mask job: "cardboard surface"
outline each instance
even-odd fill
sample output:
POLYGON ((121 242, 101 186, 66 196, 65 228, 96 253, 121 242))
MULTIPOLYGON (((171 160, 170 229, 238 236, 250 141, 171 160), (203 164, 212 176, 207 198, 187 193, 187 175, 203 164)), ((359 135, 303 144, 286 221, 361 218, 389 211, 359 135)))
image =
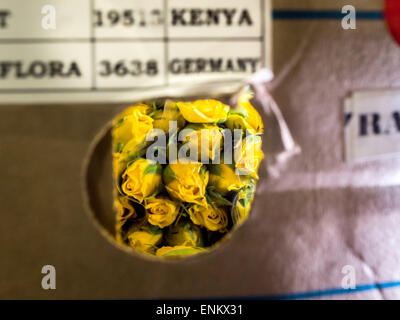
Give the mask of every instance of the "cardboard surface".
MULTIPOLYGON (((82 171, 83 163, 94 137, 121 108, 107 105, 67 106, 0 106, 0 211, 2 218, 0 225, 0 298, 70 299, 123 298, 263 296, 341 287, 343 265, 353 265, 356 271, 357 285, 400 280, 400 186, 400 159, 375 160, 360 164, 344 164, 343 115, 343 101, 352 90, 400 88, 400 48, 392 39, 383 21, 358 21, 356 30, 342 30, 340 20, 316 20, 310 21, 274 20, 274 48, 276 80, 270 87, 302 152, 281 168, 279 177, 268 177, 263 169, 251 217, 221 248, 209 254, 182 262, 157 262, 145 260, 117 248, 103 236, 85 208, 82 194, 83 178, 82 171), (57 290, 41 289, 41 267, 48 264, 54 265, 57 273, 57 290)), ((400 298, 400 289, 374 290, 339 296, 327 296, 323 298, 354 298, 387 299, 400 298)), ((363 8, 363 3, 380 8, 380 1, 353 1, 355 6, 363 8)), ((308 1, 304 8, 319 8, 320 1, 308 1)))

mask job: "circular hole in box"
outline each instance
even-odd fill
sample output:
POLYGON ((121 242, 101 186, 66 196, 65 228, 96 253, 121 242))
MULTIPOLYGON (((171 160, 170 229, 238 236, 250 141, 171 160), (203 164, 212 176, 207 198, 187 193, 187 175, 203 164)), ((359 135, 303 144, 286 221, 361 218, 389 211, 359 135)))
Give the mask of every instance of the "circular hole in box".
MULTIPOLYGON (((122 245, 117 242, 115 238, 116 210, 114 207, 114 200, 113 191, 114 191, 112 155, 112 122, 110 121, 95 138, 91 145, 88 155, 85 162, 83 174, 84 184, 84 198, 91 217, 97 228, 105 238, 117 247, 135 255, 144 258, 160 261, 166 260, 148 254, 144 254, 128 246, 122 245)), ((218 249, 228 240, 229 240, 239 226, 234 226, 222 238, 206 251, 193 255, 186 256, 174 260, 190 259, 205 255, 218 249)), ((239 225, 242 226, 246 221, 239 225)))

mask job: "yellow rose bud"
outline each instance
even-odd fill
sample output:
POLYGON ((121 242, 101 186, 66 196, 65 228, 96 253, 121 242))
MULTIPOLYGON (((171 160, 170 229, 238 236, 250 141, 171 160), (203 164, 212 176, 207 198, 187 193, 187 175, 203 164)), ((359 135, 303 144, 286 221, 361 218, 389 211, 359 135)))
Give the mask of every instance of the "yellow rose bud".
POLYGON ((192 124, 185 127, 184 129, 192 130, 186 137, 186 138, 183 142, 183 147, 188 150, 197 149, 197 159, 192 159, 202 161, 202 154, 204 159, 214 160, 220 151, 223 145, 223 137, 219 127, 214 125, 202 124, 192 124))
POLYGON ((165 247, 162 247, 156 251, 156 256, 163 257, 177 257, 193 255, 202 252, 207 251, 203 248, 199 248, 187 246, 177 246, 173 247, 167 246, 163 246, 165 247))
POLYGON ((203 244, 201 230, 198 226, 194 225, 192 222, 185 219, 181 219, 178 223, 173 225, 169 227, 166 237, 167 242, 169 246, 177 246, 179 245, 184 246, 188 246, 201 247, 203 244))
POLYGON ((171 225, 175 220, 178 214, 180 209, 179 204, 169 199, 165 196, 158 196, 145 200, 145 209, 147 209, 148 215, 148 220, 150 224, 155 225, 161 228, 171 225))
POLYGON ((220 193, 221 195, 225 195, 231 191, 237 191, 245 186, 245 183, 242 181, 240 176, 235 173, 235 169, 233 165, 229 165, 222 163, 220 164, 210 165, 210 175, 209 182, 208 186, 214 187, 216 192, 220 193))
POLYGON ((126 162, 122 161, 120 153, 113 153, 113 170, 115 182, 118 183, 119 178, 122 173, 126 168, 126 162))
POLYGON ((167 133, 168 133, 170 129, 169 125, 170 125, 169 121, 176 121, 177 125, 177 130, 181 130, 185 124, 185 120, 179 110, 176 103, 171 100, 166 100, 163 110, 159 110, 153 117, 154 121, 153 124, 154 128, 162 130, 167 133))
POLYGON ((137 216, 134 208, 132 204, 127 197, 119 196, 117 200, 115 200, 115 205, 117 209, 117 221, 125 221, 131 218, 135 218, 137 216))
POLYGON ((178 107, 185 120, 192 123, 215 123, 225 121, 228 115, 230 107, 226 105, 219 101, 210 99, 208 100, 199 100, 192 102, 177 102, 178 107))
POLYGON ((214 206, 209 205, 206 207, 195 205, 188 209, 191 220, 195 224, 206 227, 209 231, 214 231, 227 232, 226 228, 228 224, 228 218, 227 214, 224 209, 221 208, 214 205, 214 206))
POLYGON ((237 129, 247 130, 251 134, 259 134, 263 133, 264 125, 261 117, 257 110, 256 110, 249 101, 253 98, 253 94, 248 88, 244 88, 239 96, 239 97, 237 106, 231 110, 230 114, 227 119, 226 123, 225 123, 228 128, 232 130, 237 129))
POLYGON ((247 187, 242 189, 238 192, 236 200, 232 209, 232 217, 235 224, 240 224, 246 220, 248 218, 254 197, 254 193, 255 189, 254 185, 250 185, 247 187))
POLYGON ((175 164, 169 164, 165 169, 163 175, 164 184, 170 196, 175 199, 185 202, 194 203, 207 206, 205 195, 206 186, 209 178, 209 174, 205 167, 200 163, 187 162, 187 163, 179 162, 175 164))
POLYGON ((128 238, 129 244, 131 247, 139 251, 147 253, 154 254, 157 248, 156 246, 160 244, 162 240, 163 234, 162 230, 157 228, 147 227, 143 227, 129 234, 128 238))
POLYGON ((132 143, 137 144, 144 143, 146 136, 151 129, 153 129, 153 120, 147 113, 151 111, 151 107, 146 105, 140 104, 141 105, 134 106, 125 111, 122 115, 120 115, 114 123, 113 132, 113 143, 114 151, 121 152, 127 143, 132 140, 132 143))
POLYGON ((126 224, 128 220, 136 218, 137 216, 136 212, 134 208, 128 199, 124 197, 119 197, 115 200, 114 204, 117 209, 116 234, 116 238, 119 243, 123 243, 124 242, 124 238, 125 230, 123 230, 123 228, 126 224))
POLYGON ((130 115, 134 113, 135 112, 139 111, 140 113, 148 115, 149 114, 153 111, 153 109, 150 105, 142 103, 138 103, 138 104, 131 106, 126 109, 115 118, 113 122, 113 126, 118 126, 118 125, 125 117, 130 115))
POLYGON ((237 160, 235 165, 238 170, 240 174, 247 175, 255 179, 259 179, 258 173, 258 169, 261 162, 264 157, 261 147, 262 147, 262 140, 260 136, 252 135, 247 137, 242 141, 242 145, 239 156, 237 160))
POLYGON ((134 198, 140 203, 142 203, 144 199, 153 195, 157 193, 160 189, 162 185, 162 167, 159 163, 152 160, 144 159, 140 158, 133 162, 125 171, 122 176, 122 180, 123 180, 121 188, 123 193, 134 198))
POLYGON ((126 144, 121 153, 115 152, 113 154, 113 162, 114 180, 119 189, 119 186, 121 175, 126 169, 128 164, 131 160, 131 159, 135 159, 141 156, 144 156, 146 151, 146 142, 139 144, 132 139, 126 144))

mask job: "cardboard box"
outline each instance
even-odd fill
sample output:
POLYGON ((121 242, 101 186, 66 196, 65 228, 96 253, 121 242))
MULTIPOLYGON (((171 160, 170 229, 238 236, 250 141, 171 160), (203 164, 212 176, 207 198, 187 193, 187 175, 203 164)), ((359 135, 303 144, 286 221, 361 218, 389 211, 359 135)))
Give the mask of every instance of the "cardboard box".
MULTIPOLYGON (((143 259, 118 248, 100 232, 101 227, 86 209, 83 194, 85 175, 82 168, 93 140, 122 106, 104 105, 26 105, 0 106, 0 202, 2 221, 0 228, 0 297, 4 299, 78 299, 232 297, 304 297, 343 299, 400 299, 400 289, 395 287, 395 282, 400 280, 400 235, 397 228, 400 223, 400 158, 393 158, 350 164, 344 162, 344 99, 354 90, 399 88, 400 47, 393 41, 383 19, 358 19, 356 30, 343 30, 340 19, 293 19, 276 15, 274 22, 274 66, 276 77, 270 88, 302 152, 282 166, 278 177, 269 176, 263 169, 251 217, 221 248, 201 257, 177 262, 156 262, 143 259), (52 265, 56 268, 57 290, 42 290, 43 265, 52 265), (346 265, 354 268, 358 290, 350 292, 342 289, 342 282, 347 273, 346 265)), ((274 10, 298 9, 318 11, 331 9, 339 12, 348 1, 279 1, 274 1, 274 10)), ((359 11, 372 10, 382 11, 382 1, 355 1, 351 2, 359 11)), ((107 187, 98 192, 100 201, 104 196, 107 187)), ((98 161, 99 174, 104 163, 98 161)))

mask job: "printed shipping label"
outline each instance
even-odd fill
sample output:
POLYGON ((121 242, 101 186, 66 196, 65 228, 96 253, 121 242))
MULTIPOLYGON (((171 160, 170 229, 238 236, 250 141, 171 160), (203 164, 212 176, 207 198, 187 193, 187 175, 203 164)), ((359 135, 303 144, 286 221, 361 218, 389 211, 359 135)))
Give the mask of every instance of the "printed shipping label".
POLYGON ((400 90, 374 91, 356 92, 350 98, 345 101, 346 124, 345 133, 346 159, 348 162, 400 156, 400 90))
POLYGON ((0 103, 121 101, 140 98, 146 94, 168 94, 181 87, 187 93, 200 85, 213 84, 214 88, 236 86, 255 72, 264 68, 271 71, 271 11, 270 0, 157 0, 151 1, 133 0, 3 0, 0 5, 0 103))

